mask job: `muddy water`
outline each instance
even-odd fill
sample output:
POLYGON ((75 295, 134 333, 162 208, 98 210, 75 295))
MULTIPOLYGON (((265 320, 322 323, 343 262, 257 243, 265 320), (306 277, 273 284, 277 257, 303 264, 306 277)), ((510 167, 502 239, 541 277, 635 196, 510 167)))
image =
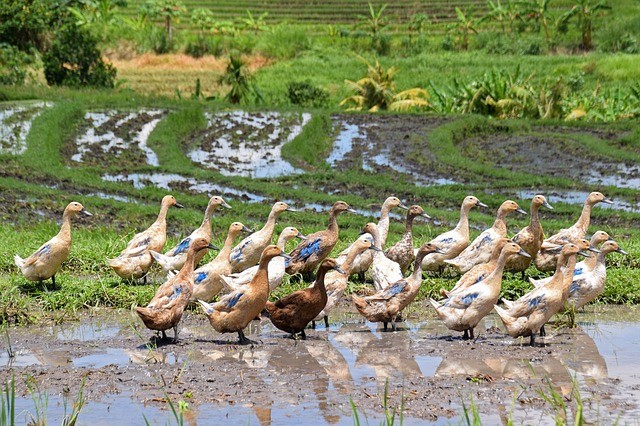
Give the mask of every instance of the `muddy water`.
POLYGON ((86 381, 84 392, 87 403, 80 416, 82 424, 141 424, 144 416, 159 425, 170 419, 164 398, 167 394, 175 402, 183 400, 190 406, 185 415, 188 424, 226 422, 234 424, 284 424, 303 418, 315 424, 353 424, 350 398, 358 408, 360 418, 378 423, 383 415, 381 401, 386 382, 390 407, 398 407, 403 399, 405 424, 431 423, 442 424, 457 423, 462 413, 462 400, 468 406, 472 397, 485 424, 498 423, 510 415, 517 422, 552 424, 555 412, 539 395, 553 390, 564 397, 571 417, 573 383, 579 387, 587 420, 609 423, 617 418, 622 424, 640 417, 640 372, 638 312, 637 308, 600 307, 577 315, 578 329, 549 329, 545 348, 530 348, 503 334, 494 315, 486 318, 479 328, 476 343, 466 342, 448 332, 423 305, 412 308, 398 333, 384 333, 377 325, 365 322, 346 307, 332 319, 331 329, 310 330, 308 341, 292 341, 265 320, 252 322, 248 334, 257 343, 247 346, 235 346, 236 336, 215 334, 201 314, 188 313, 183 321, 179 344, 149 345, 150 334, 132 313, 111 311, 63 325, 9 329, 9 337, 15 357, 7 357, 8 337, 2 336, 0 380, 16 376, 17 404, 23 420, 35 413, 34 403, 23 381, 30 374, 48 396, 47 418, 52 424, 61 421, 65 396, 72 404, 83 376, 86 381))
POLYGON ((23 154, 27 147, 26 139, 34 119, 43 112, 45 108, 53 106, 52 104, 39 101, 34 102, 31 101, 27 102, 12 102, 0 103, 0 153, 4 153, 16 155, 23 154))

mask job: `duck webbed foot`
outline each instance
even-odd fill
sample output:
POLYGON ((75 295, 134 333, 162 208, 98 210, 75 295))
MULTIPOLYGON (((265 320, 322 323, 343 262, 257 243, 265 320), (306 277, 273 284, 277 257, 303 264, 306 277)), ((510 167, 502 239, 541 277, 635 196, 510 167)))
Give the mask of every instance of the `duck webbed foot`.
POLYGON ((324 319, 325 326, 328 330, 329 328, 329 322, 327 314, 326 316, 325 314, 324 319))
POLYGON ((243 330, 239 330, 241 331, 238 331, 238 342, 239 344, 244 345, 252 343, 252 341, 245 336, 243 330))
POLYGON ((315 320, 312 320, 311 323, 311 329, 315 329, 316 328, 316 324, 315 320))
POLYGON ((365 274, 364 272, 360 272, 357 274, 359 282, 364 283, 365 283, 366 279, 365 278, 365 274))
POLYGON ((463 336, 462 339, 465 340, 469 340, 469 335, 468 330, 464 330, 463 336))
POLYGON ((546 333, 544 325, 543 325, 540 330, 539 335, 542 337, 546 336, 546 333))

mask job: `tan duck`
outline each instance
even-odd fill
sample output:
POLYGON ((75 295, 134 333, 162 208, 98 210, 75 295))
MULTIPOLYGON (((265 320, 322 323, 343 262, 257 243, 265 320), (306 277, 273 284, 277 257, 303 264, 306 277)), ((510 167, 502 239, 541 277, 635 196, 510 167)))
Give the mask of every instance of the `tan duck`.
POLYGON ((152 330, 161 331, 164 339, 166 339, 166 330, 173 328, 174 332, 174 344, 178 339, 178 331, 177 326, 180 321, 185 308, 191 298, 193 289, 194 277, 194 265, 197 253, 210 247, 210 243, 204 238, 198 238, 191 243, 187 252, 187 257, 183 266, 178 273, 158 288, 152 300, 147 307, 136 307, 136 311, 144 323, 146 327, 152 330))
POLYGON ((452 265, 462 273, 469 271, 475 265, 487 262, 490 258, 497 240, 506 236, 507 232, 507 227, 505 219, 507 215, 513 212, 517 212, 526 215, 526 212, 519 207, 517 203, 511 200, 507 200, 499 207, 493 226, 483 232, 464 250, 455 259, 445 260, 445 263, 452 265))
POLYGON ((224 296, 220 301, 212 305, 200 300, 198 300, 209 320, 212 327, 220 333, 238 333, 240 344, 251 343, 245 336, 243 330, 263 310, 268 299, 269 289, 268 263, 277 256, 283 256, 286 260, 289 256, 285 254, 276 245, 269 245, 263 251, 256 274, 248 286, 224 296))
POLYGON ((146 275, 150 268, 154 260, 149 251, 153 250, 157 252, 161 252, 166 241, 166 218, 169 208, 173 206, 183 208, 172 195, 168 195, 162 198, 160 211, 156 220, 148 229, 135 235, 118 257, 108 260, 108 264, 116 273, 120 277, 126 279, 136 279, 144 277, 146 283, 146 275))
MULTIPOLYGON (((211 219, 216 209, 221 206, 231 210, 231 206, 224 201, 222 197, 218 196, 212 196, 209 201, 205 211, 203 220, 199 228, 195 229, 189 236, 185 238, 176 246, 164 254, 159 253, 153 250, 149 250, 155 260, 162 268, 165 273, 174 270, 179 270, 184 264, 190 243, 199 238, 204 238, 210 242, 212 237, 211 219)), ((195 262, 196 266, 207 253, 207 249, 199 251, 196 255, 195 262)))
MULTIPOLYGON (((446 297, 450 297, 455 294, 457 294, 480 282, 490 275, 496 268, 503 247, 512 241, 506 238, 499 238, 495 246, 490 259, 489 262, 476 265, 470 270, 460 277, 454 286, 450 291, 440 291, 446 297)), ((507 257, 507 262, 510 260, 507 257)))
POLYGON ((513 256, 507 262, 505 269, 512 272, 521 272, 524 279, 524 272, 529 266, 539 251, 544 238, 542 225, 540 224, 538 211, 540 207, 544 207, 553 211, 553 208, 547 201, 543 195, 538 194, 533 197, 530 208, 530 224, 518 232, 512 239, 516 243, 526 252, 530 255, 529 257, 521 256, 513 256))
POLYGON ((373 237, 369 234, 363 234, 354 243, 350 245, 350 250, 347 256, 339 266, 344 273, 337 271, 329 271, 325 277, 325 285, 327 296, 327 303, 320 313, 312 320, 312 328, 315 328, 315 322, 324 319, 325 327, 329 328, 328 316, 333 309, 337 302, 341 299, 348 284, 348 278, 351 273, 353 263, 358 256, 369 249, 376 251, 381 250, 373 245, 373 237))
POLYGON ((457 257, 469 244, 469 222, 468 215, 470 210, 474 207, 487 207, 487 205, 481 202, 475 196, 467 196, 463 201, 460 211, 460 218, 458 223, 455 228, 438 236, 430 241, 442 250, 444 254, 435 254, 425 257, 422 264, 423 271, 440 271, 441 273, 446 265, 444 261, 457 257))
MULTIPOLYGON (((614 203, 610 200, 605 198, 603 194, 599 192, 591 192, 587 198, 584 205, 580 216, 576 223, 569 228, 563 229, 543 241, 561 246, 567 242, 575 243, 577 240, 585 238, 590 224, 590 217, 592 209, 594 205, 601 202, 610 204, 614 203)), ((534 260, 536 268, 541 271, 550 271, 555 269, 558 255, 542 249, 538 254, 534 260)))
POLYGON ((417 205, 413 205, 408 210, 406 218, 405 231, 401 239, 394 245, 385 251, 385 254, 389 259, 394 261, 399 264, 403 275, 407 270, 415 258, 413 243, 412 227, 414 219, 419 216, 430 219, 430 216, 426 214, 422 208, 417 205))
MULTIPOLYGON (((587 274, 591 272, 595 268, 598 261, 598 256, 590 256, 577 263, 574 270, 574 279, 579 278, 580 275, 587 274)), ((604 231, 598 230, 592 237, 590 241, 590 246, 594 248, 599 248, 602 244, 610 239, 609 234, 604 231)), ((550 277, 542 278, 537 280, 530 277, 529 280, 534 287, 539 287, 547 283, 552 278, 550 277)), ((561 246, 554 246, 552 248, 556 248, 557 252, 561 250, 561 246)))
POLYGON ((325 286, 325 277, 328 271, 333 269, 340 273, 345 274, 338 266, 334 259, 324 259, 320 265, 313 286, 296 291, 272 303, 267 301, 266 306, 266 310, 273 325, 279 329, 291 334, 294 339, 299 332, 302 339, 306 339, 306 334, 304 330, 309 323, 320 313, 327 303, 327 294, 325 286))
MULTIPOLYGON (((396 197, 392 196, 387 198, 383 204, 381 210, 380 218, 377 225, 380 243, 380 248, 385 246, 388 234, 390 222, 390 213, 394 208, 409 209, 396 197)), ((360 280, 364 282, 364 273, 370 268, 373 261, 373 255, 374 251, 366 250, 357 255, 352 264, 351 274, 359 274, 360 280)), ((343 264, 352 246, 350 246, 342 251, 336 260, 339 264, 343 264)))
POLYGON ((500 317, 509 335, 513 337, 530 336, 530 345, 534 346, 536 335, 540 333, 545 323, 563 307, 567 299, 564 295, 568 295, 571 279, 565 279, 565 275, 572 277, 576 256, 579 252, 588 257, 587 253, 581 252, 577 245, 569 243, 563 246, 561 252, 561 258, 558 262, 553 278, 547 285, 535 289, 526 294, 516 301, 509 304, 508 310, 503 309, 496 305, 494 308, 500 317))
POLYGON ((246 237, 232 249, 230 257, 233 273, 240 272, 248 268, 258 264, 262 252, 267 245, 271 244, 271 241, 278 216, 285 211, 296 211, 283 202, 276 202, 273 206, 265 224, 261 229, 246 237))
MULTIPOLYGON (((258 267, 257 265, 238 273, 233 273, 227 276, 222 276, 222 281, 225 293, 237 290, 244 286, 249 284, 257 272, 258 267)), ((270 292, 281 284, 285 273, 286 261, 284 257, 277 257, 270 262, 268 267, 270 292)), ((277 244, 277 247, 284 251, 287 242, 295 238, 306 240, 306 236, 301 233, 294 227, 287 227, 280 233, 277 244)))
POLYGON ((193 299, 209 301, 220 292, 223 287, 221 276, 231 274, 230 254, 235 240, 242 232, 251 233, 252 231, 239 222, 233 222, 230 226, 224 245, 216 257, 208 263, 196 269, 195 276, 193 294, 193 299))
POLYGON ((399 280, 388 287, 371 296, 363 297, 353 295, 352 299, 358 311, 368 320, 372 322, 382 322, 384 327, 384 331, 387 331, 390 322, 394 332, 396 328, 395 320, 398 314, 415 299, 419 291, 422 281, 422 271, 420 267, 422 261, 424 257, 432 253, 438 253, 439 249, 434 245, 430 243, 426 243, 419 249, 415 259, 413 272, 408 278, 399 280))
POLYGON ((306 240, 302 242, 290 253, 291 259, 285 271, 291 275, 298 273, 308 273, 313 272, 317 265, 330 254, 332 250, 338 241, 339 231, 337 220, 337 216, 344 212, 355 212, 345 201, 336 201, 330 210, 328 229, 309 234, 306 240))
POLYGON ((487 277, 463 290, 440 302, 430 299, 430 303, 435 309, 438 316, 450 330, 464 332, 463 339, 474 339, 474 329, 483 317, 490 313, 498 301, 501 289, 503 271, 509 257, 518 255, 526 257, 530 256, 517 243, 509 242, 504 245, 501 251, 495 267, 487 277))
POLYGON ((586 259, 596 258, 596 262, 593 268, 578 275, 574 274, 572 283, 569 289, 568 305, 577 309, 581 308, 595 299, 604 291, 606 280, 606 256, 610 253, 616 252, 627 256, 627 253, 619 247, 618 243, 612 240, 608 240, 603 243, 597 256, 592 256, 586 259))
POLYGON ((374 242, 374 246, 379 249, 374 251, 371 269, 371 274, 376 291, 380 291, 386 288, 390 285, 404 278, 399 264, 398 263, 387 258, 381 249, 380 241, 377 226, 375 223, 370 222, 365 225, 363 232, 372 236, 374 242))
POLYGON ((22 259, 19 255, 14 255, 14 262, 20 269, 25 278, 31 281, 43 281, 50 278, 52 279, 52 283, 55 287, 55 275, 64 261, 67 259, 72 245, 71 230, 71 218, 80 213, 87 216, 93 216, 79 202, 71 202, 66 207, 63 214, 62 225, 58 234, 45 243, 36 251, 26 259, 22 259))

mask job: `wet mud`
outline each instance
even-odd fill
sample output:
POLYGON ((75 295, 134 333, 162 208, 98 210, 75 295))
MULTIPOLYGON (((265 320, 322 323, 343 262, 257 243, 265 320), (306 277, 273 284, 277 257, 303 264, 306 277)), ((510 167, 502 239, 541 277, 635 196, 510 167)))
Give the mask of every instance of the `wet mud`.
MULTIPOLYGON (((562 396, 570 412, 575 409, 575 386, 580 392, 587 422, 630 421, 640 415, 637 403, 640 392, 636 346, 640 342, 636 308, 605 307, 577 315, 578 329, 549 327, 544 347, 530 347, 505 335, 495 316, 490 315, 478 326, 476 341, 464 341, 447 330, 422 303, 412 307, 397 332, 383 332, 379 326, 363 321, 346 302, 332 319, 330 329, 309 330, 307 341, 293 341, 266 320, 252 322, 246 335, 255 343, 239 347, 236 335, 221 335, 213 331, 202 314, 188 311, 182 323, 178 344, 149 340, 152 335, 133 313, 108 311, 84 317, 78 322, 36 327, 11 328, 2 341, 0 381, 15 376, 19 403, 28 411, 33 404, 23 379, 31 377, 53 402, 75 397, 83 379, 87 405, 79 417, 87 423, 124 418, 130 423, 143 423, 143 415, 155 422, 164 423, 167 399, 189 403, 185 417, 189 424, 216 422, 282 424, 304 418, 316 424, 353 424, 351 399, 362 419, 374 420, 383 418, 383 397, 386 386, 388 408, 399 408, 402 403, 405 424, 429 423, 448 424, 461 418, 463 401, 468 408, 472 398, 487 425, 511 418, 518 423, 536 418, 550 423, 557 412, 542 399, 552 391, 562 396), (9 340, 15 357, 7 356, 9 340)), ((53 420, 61 406, 53 403, 49 410, 53 420)))
POLYGON ((0 103, 0 154, 7 154, 18 155, 24 153, 27 147, 26 139, 31 127, 33 121, 43 112, 45 108, 49 107, 53 104, 38 101, 36 102, 14 102, 0 103))

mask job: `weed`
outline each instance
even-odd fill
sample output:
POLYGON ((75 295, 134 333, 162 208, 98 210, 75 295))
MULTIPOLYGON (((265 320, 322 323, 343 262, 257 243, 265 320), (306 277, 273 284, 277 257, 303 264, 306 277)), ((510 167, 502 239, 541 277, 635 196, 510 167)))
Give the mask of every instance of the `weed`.
POLYGON ((2 396, 0 399, 0 424, 5 425, 15 425, 15 380, 12 373, 11 379, 7 379, 2 390, 2 396))

